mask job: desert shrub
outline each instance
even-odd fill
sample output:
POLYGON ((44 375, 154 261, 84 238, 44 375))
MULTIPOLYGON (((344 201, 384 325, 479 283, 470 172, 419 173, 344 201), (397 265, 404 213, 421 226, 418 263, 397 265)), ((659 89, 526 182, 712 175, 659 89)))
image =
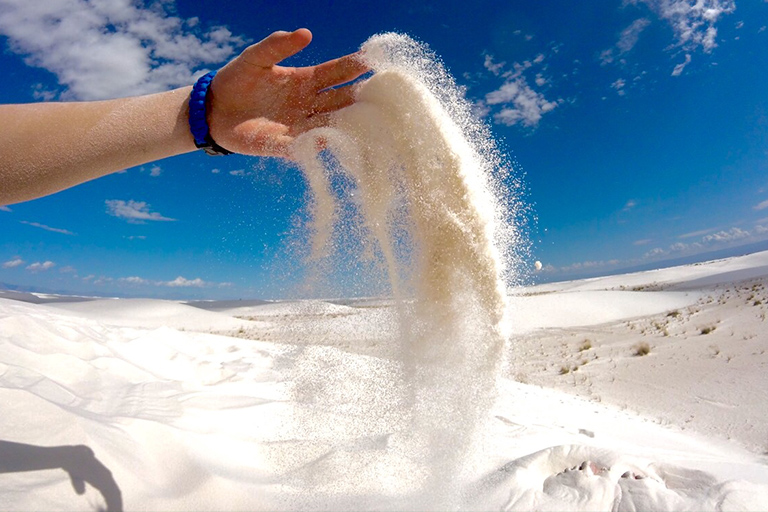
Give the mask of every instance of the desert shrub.
POLYGON ((700 330, 701 335, 707 335, 709 334, 715 330, 715 326, 708 326, 703 328, 700 330))
POLYGON ((579 348, 579 351, 582 352, 588 350, 592 348, 592 344, 591 340, 587 339, 585 339, 582 343, 579 348))
POLYGON ((562 375, 568 374, 571 371, 569 366, 565 365, 562 365, 560 369, 559 374, 562 375))
POLYGON ((651 348, 649 344, 645 342, 641 342, 635 346, 635 355, 638 356, 644 356, 650 353, 651 348))

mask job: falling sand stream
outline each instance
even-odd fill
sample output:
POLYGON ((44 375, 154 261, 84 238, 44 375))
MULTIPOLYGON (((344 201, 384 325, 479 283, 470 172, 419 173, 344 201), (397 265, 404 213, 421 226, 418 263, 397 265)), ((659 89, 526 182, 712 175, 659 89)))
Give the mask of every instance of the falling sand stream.
POLYGON ((315 257, 327 256, 349 231, 343 200, 332 182, 340 176, 354 183, 357 224, 355 230, 359 243, 371 248, 366 254, 383 269, 399 309, 399 348, 403 364, 398 409, 388 449, 401 452, 414 466, 399 477, 415 495, 403 505, 407 508, 451 508, 459 505, 462 476, 473 467, 475 435, 492 402, 507 323, 507 291, 518 233, 510 219, 511 191, 502 185, 510 174, 486 128, 472 116, 470 105, 438 60, 425 46, 397 33, 373 36, 362 47, 362 56, 376 73, 358 87, 357 103, 336 113, 330 127, 312 130, 298 139, 293 150, 312 191, 312 249, 315 257))

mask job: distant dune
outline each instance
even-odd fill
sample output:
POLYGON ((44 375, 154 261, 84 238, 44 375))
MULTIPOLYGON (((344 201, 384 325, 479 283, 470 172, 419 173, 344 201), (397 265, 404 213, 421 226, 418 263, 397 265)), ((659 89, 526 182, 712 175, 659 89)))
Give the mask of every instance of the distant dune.
MULTIPOLYGON (((436 470, 433 454, 412 452, 418 429, 412 425, 408 370, 398 339, 397 306, 390 300, 267 302, 255 301, 183 302, 143 299, 92 300, 7 291, 0 294, 0 504, 7 510, 363 510, 429 509, 436 470)), ((768 508, 768 320, 768 251, 694 265, 520 289, 510 298, 514 332, 505 346, 497 398, 472 448, 445 487, 452 508, 474 510, 764 510, 768 508)), ((452 447, 436 444, 433 452, 450 451, 452 447)))

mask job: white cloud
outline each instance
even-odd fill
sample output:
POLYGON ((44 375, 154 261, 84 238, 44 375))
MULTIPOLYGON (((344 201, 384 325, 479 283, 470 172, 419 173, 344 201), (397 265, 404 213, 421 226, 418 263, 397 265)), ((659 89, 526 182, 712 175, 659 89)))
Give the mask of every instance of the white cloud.
POLYGON ((506 82, 498 89, 487 94, 485 98, 485 105, 502 105, 502 109, 494 114, 495 121, 508 126, 513 126, 519 122, 528 127, 537 126, 542 116, 557 107, 558 103, 547 100, 542 93, 533 90, 522 76, 518 77, 506 82))
POLYGON ((473 108, 473 114, 479 118, 493 114, 493 118, 496 123, 512 126, 518 124, 528 127, 533 127, 537 126, 543 114, 550 112, 560 104, 563 100, 551 101, 547 100, 543 93, 533 87, 542 88, 550 85, 550 80, 541 71, 537 72, 534 68, 540 68, 546 70, 546 57, 543 53, 539 53, 532 59, 528 59, 521 62, 514 62, 507 71, 503 71, 506 62, 495 62, 492 55, 484 55, 484 67, 496 76, 500 76, 504 81, 498 88, 486 94, 484 98, 474 103, 473 108), (534 81, 535 86, 529 85, 529 79, 534 81))
POLYGON ((734 12, 736 8, 734 0, 630 0, 633 4, 641 3, 645 4, 657 15, 671 25, 677 41, 676 45, 691 51, 701 47, 705 53, 709 53, 717 46, 716 42, 717 30, 715 25, 721 16, 734 12))
POLYGON ((702 237, 701 241, 706 244, 721 243, 726 243, 750 237, 752 235, 748 232, 737 227, 734 227, 727 231, 722 231, 702 237))
POLYGON ((616 90, 618 95, 623 96, 627 93, 624 89, 626 82, 624 79, 619 78, 614 82, 611 84, 611 88, 615 89, 616 90))
POLYGON ((641 18, 636 20, 621 32, 619 39, 614 48, 604 50, 600 55, 600 60, 602 65, 606 65, 612 63, 617 56, 621 56, 631 51, 637 43, 641 33, 651 22, 646 18, 641 18))
POLYGON ((157 165, 155 165, 150 168, 150 176, 153 177, 157 177, 161 175, 162 173, 162 168, 157 165))
POLYGON ((33 272, 47 271, 48 270, 56 265, 53 261, 46 261, 44 262, 36 262, 26 267, 26 270, 33 272))
POLYGON ((627 201, 622 210, 622 212, 627 212, 635 208, 638 204, 636 200, 632 199, 631 199, 627 201))
POLYGON ((652 258, 660 256, 666 254, 665 250, 657 247, 649 251, 644 254, 644 258, 652 258))
POLYGON ((14 258, 14 259, 7 261, 3 263, 2 268, 8 269, 9 268, 14 268, 24 264, 26 262, 20 258, 14 258))
MULTIPOLYGON (((691 244, 681 243, 683 242, 679 242, 672 244, 669 248, 670 252, 684 252, 690 249, 692 246, 691 244)), ((694 246, 699 244, 693 244, 694 246)))
POLYGON ((199 278, 197 278, 190 280, 185 278, 181 276, 179 276, 172 281, 162 283, 163 285, 171 287, 202 287, 210 285, 210 283, 208 283, 199 278))
POLYGON ((763 201, 754 206, 753 209, 759 211, 768 208, 768 200, 764 200, 766 201, 763 201))
POLYGON ((686 53, 685 57, 685 61, 675 66, 671 74, 671 76, 677 76, 681 75, 685 68, 691 61, 691 55, 686 53))
POLYGON ((737 227, 733 227, 727 230, 721 230, 712 234, 711 229, 693 232, 678 236, 678 238, 691 238, 700 236, 699 241, 689 243, 677 242, 671 245, 666 249, 656 248, 646 253, 643 258, 652 258, 664 256, 674 253, 692 253, 712 248, 712 246, 726 246, 752 239, 757 235, 762 235, 768 232, 768 228, 757 224, 752 232, 737 227), (711 233, 702 236, 705 233, 711 233))
POLYGON ((110 98, 156 92, 192 83, 203 66, 222 63, 246 42, 223 27, 214 27, 206 31, 201 30, 196 19, 187 20, 171 15, 173 0, 153 2, 148 8, 141 1, 127 0, 96 1, 82 0, 0 0, 0 33, 7 36, 12 50, 25 56, 27 64, 47 69, 57 76, 60 84, 67 88, 64 97, 83 100, 110 98))
POLYGON ((8 212, 12 212, 12 211, 9 207, 2 205, 0 205, 0 211, 8 212))
POLYGON ((496 63, 492 55, 485 54, 484 59, 484 67, 492 73, 497 76, 501 73, 501 69, 502 70, 506 63, 502 62, 496 63))
POLYGON ((641 18, 636 20, 625 29, 622 32, 616 46, 621 54, 631 51, 638 41, 640 33, 651 23, 647 18, 641 18))
POLYGON ((622 263, 619 259, 606 260, 608 261, 600 260, 593 260, 581 262, 577 262, 570 265, 558 268, 548 265, 542 269, 543 272, 562 273, 566 273, 583 271, 587 271, 595 269, 601 269, 615 267, 621 263, 622 263))
POLYGON ((108 214, 128 221, 132 223, 142 223, 145 221, 175 221, 176 219, 165 217, 159 213, 150 211, 149 206, 146 202, 135 201, 131 200, 127 201, 119 200, 105 200, 108 214))
POLYGON ((64 229, 56 228, 52 227, 42 224, 36 222, 20 221, 20 223, 31 226, 46 230, 52 232, 68 235, 74 235, 74 233, 68 230, 64 229))
POLYGON ((707 234, 715 230, 717 228, 710 228, 708 229, 700 230, 693 232, 685 233, 681 235, 678 235, 678 238, 684 239, 688 238, 692 238, 699 237, 703 235, 707 234))
POLYGON ((129 276, 131 277, 118 278, 118 282, 132 284, 150 284, 150 281, 147 280, 143 278, 135 276, 129 276))
POLYGON ((231 286, 231 283, 218 283, 205 281, 200 278, 188 279, 182 276, 179 276, 173 280, 169 281, 150 280, 137 276, 130 276, 128 277, 122 277, 115 280, 111 278, 101 278, 100 281, 117 281, 118 283, 132 285, 144 285, 160 287, 185 288, 189 288, 194 287, 198 288, 209 287, 224 287, 231 286))

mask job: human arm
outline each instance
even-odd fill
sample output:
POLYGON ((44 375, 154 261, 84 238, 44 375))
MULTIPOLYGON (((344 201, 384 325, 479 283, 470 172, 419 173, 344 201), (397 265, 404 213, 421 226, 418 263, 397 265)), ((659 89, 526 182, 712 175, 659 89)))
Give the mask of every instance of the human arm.
POLYGON ((63 469, 69 475, 73 488, 77 494, 83 494, 86 489, 85 484, 88 483, 100 492, 105 500, 106 512, 121 512, 123 508, 121 491, 109 469, 98 460, 91 449, 83 445, 46 447, 12 442, 0 440, 0 474, 58 469, 63 469))
MULTIPOLYGON (((0 206, 37 198, 129 167, 196 150, 188 125, 188 102, 191 86, 162 93, 104 101, 0 105, 0 140, 4 141, 0 162, 0 206)), ((288 157, 290 144, 294 137, 309 129, 326 124, 330 113, 354 102, 354 94, 350 87, 329 89, 355 79, 368 69, 354 54, 313 66, 300 68, 277 66, 278 62, 300 51, 308 45, 312 37, 308 30, 300 29, 293 32, 276 32, 249 48, 219 71, 211 86, 208 121, 211 135, 219 145, 231 151, 250 155, 288 157)))

